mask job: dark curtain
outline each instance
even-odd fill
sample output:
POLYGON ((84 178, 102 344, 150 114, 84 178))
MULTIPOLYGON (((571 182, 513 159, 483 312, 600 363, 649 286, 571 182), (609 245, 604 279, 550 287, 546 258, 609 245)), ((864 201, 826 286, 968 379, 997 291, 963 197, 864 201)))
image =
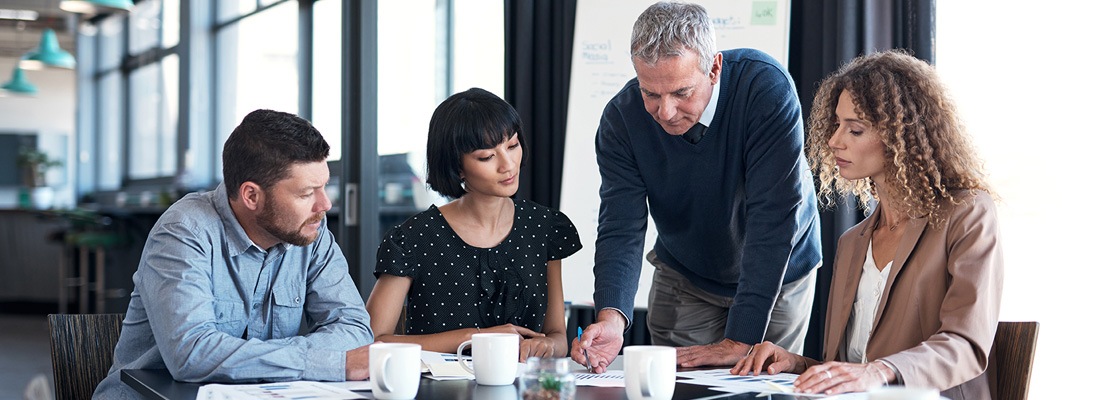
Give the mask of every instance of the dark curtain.
MULTIPOLYGON (((791 5, 789 56, 789 71, 795 80, 805 118, 809 113, 817 87, 823 78, 856 56, 894 48, 908 49, 917 57, 934 64, 934 0, 852 0, 822 1, 794 0, 791 5)), ((822 339, 834 258, 838 239, 843 232, 864 218, 855 201, 850 200, 820 213, 824 267, 820 269, 810 327, 805 344, 805 355, 819 360, 822 353, 822 339)))
POLYGON ((574 0, 506 0, 505 5, 506 45, 506 100, 515 107, 522 117, 526 145, 520 180, 520 187, 517 197, 531 200, 543 205, 558 208, 559 204, 565 141, 565 135, 576 3, 574 0))

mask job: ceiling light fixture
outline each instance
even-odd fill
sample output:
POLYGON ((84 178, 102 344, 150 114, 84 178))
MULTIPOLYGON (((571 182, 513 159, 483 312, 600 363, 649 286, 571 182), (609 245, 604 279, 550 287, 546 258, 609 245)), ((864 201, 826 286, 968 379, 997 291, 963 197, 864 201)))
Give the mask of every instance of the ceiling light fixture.
POLYGON ((26 79, 23 69, 17 65, 13 68, 12 79, 0 86, 4 90, 13 94, 30 95, 35 95, 38 91, 38 89, 26 79))
POLYGON ((37 70, 41 69, 45 66, 70 69, 73 69, 75 65, 75 60, 74 56, 60 47, 56 34, 53 29, 48 28, 43 31, 42 39, 39 47, 24 54, 19 64, 23 69, 32 70, 37 70))
POLYGON ((129 0, 62 0, 60 4, 60 8, 69 12, 85 14, 113 13, 122 12, 130 12, 134 6, 133 1, 129 0))

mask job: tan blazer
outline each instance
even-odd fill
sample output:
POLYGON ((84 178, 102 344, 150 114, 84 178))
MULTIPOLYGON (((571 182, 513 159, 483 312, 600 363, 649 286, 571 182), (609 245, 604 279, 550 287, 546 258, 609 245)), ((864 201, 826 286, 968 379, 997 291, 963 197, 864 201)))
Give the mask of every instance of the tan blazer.
MULTIPOLYGON (((898 246, 884 291, 881 297, 866 351, 867 360, 883 359, 895 366, 907 386, 944 389, 943 395, 953 400, 990 398, 990 386, 985 371, 998 320, 1003 276, 1003 263, 999 239, 995 206, 990 195, 983 192, 962 191, 954 195, 962 202, 949 208, 947 221, 935 227, 928 227, 926 218, 910 219, 898 246)), ((827 361, 843 359, 847 324, 855 299, 865 256, 880 212, 874 212, 862 222, 844 233, 840 239, 835 260, 826 320, 823 358, 827 361)))

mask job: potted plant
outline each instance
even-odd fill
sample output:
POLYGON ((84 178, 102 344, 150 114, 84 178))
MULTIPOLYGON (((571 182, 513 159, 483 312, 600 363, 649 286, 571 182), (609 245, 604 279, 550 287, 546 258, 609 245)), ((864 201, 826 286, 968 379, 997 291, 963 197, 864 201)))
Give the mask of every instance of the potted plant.
POLYGON ((23 176, 24 184, 29 190, 30 203, 36 208, 43 209, 49 209, 53 204, 53 189, 47 186, 46 177, 47 172, 51 169, 63 165, 60 160, 50 158, 46 153, 34 148, 24 148, 19 152, 18 159, 18 163, 23 171, 23 176))

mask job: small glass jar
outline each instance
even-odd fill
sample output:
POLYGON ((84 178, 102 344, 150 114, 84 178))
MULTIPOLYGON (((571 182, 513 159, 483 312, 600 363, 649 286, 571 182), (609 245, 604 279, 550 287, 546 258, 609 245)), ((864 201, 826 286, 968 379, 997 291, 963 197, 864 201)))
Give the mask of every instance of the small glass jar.
POLYGON ((575 398, 576 385, 574 376, 570 370, 570 358, 550 358, 530 357, 527 361, 527 369, 519 380, 521 396, 523 400, 570 400, 575 398))

